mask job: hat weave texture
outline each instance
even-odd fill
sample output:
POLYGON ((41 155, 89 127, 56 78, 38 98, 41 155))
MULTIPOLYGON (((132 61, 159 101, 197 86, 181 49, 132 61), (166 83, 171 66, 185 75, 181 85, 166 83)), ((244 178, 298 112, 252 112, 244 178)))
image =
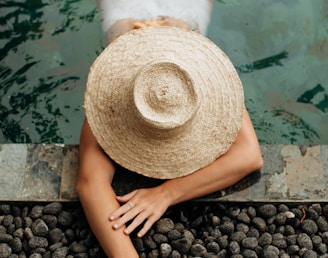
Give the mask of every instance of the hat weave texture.
POLYGON ((110 158, 125 168, 148 177, 163 179, 169 179, 188 175, 208 165, 227 151, 235 140, 242 123, 244 104, 244 98, 242 84, 234 67, 224 52, 207 38, 195 32, 173 27, 157 26, 128 32, 115 40, 101 53, 90 68, 85 95, 85 111, 90 127, 98 142, 110 158))

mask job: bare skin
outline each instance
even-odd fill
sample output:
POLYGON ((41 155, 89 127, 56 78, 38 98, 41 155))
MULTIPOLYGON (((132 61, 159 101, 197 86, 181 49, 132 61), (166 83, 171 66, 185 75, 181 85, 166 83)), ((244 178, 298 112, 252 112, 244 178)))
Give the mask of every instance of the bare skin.
MULTIPOLYGON (((258 170, 263 166, 263 162, 257 138, 247 111, 245 109, 242 125, 235 142, 226 154, 222 156, 208 166, 190 175, 166 181, 157 187, 137 189, 123 196, 116 196, 111 184, 115 173, 115 165, 98 144, 85 118, 80 139, 80 172, 77 187, 77 191, 85 213, 91 228, 108 257, 139 257, 128 235, 142 224, 141 230, 137 233, 138 237, 142 237, 170 206, 226 188, 236 183, 249 174, 258 170), (132 221, 127 228, 125 225, 128 221, 132 221)), ((129 30, 132 25, 132 21, 126 27, 126 21, 124 21, 121 28, 117 28, 119 31, 114 38, 129 30)))

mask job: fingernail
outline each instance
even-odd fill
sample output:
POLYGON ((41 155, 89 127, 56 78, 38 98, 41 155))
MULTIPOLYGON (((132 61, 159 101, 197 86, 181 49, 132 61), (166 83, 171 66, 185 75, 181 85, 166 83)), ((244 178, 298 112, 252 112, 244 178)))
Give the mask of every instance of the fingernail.
POLYGON ((110 217, 109 215, 109 220, 114 220, 115 219, 113 215, 111 215, 110 217))
POLYGON ((129 230, 127 229, 124 230, 125 234, 129 234, 129 230))
POLYGON ((116 230, 119 226, 116 222, 113 226, 116 230))

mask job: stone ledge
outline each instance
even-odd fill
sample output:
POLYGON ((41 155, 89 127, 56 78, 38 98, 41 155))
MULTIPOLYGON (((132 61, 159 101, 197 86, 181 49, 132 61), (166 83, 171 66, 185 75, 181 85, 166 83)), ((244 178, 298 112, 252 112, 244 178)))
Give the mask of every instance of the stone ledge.
MULTIPOLYGON (((327 188, 328 178, 328 145, 303 146, 295 145, 262 145, 261 148, 265 164, 263 169, 250 175, 235 185, 229 188, 199 199, 199 201, 218 201, 271 202, 276 201, 291 202, 300 201, 323 202, 328 201, 328 192, 327 188)), ((5 201, 78 201, 75 189, 78 173, 78 145, 44 144, 0 144, 0 200, 5 201)), ((113 187, 118 194, 122 194, 139 187, 149 187, 160 183, 162 181, 147 178, 119 168, 114 178, 113 187)))

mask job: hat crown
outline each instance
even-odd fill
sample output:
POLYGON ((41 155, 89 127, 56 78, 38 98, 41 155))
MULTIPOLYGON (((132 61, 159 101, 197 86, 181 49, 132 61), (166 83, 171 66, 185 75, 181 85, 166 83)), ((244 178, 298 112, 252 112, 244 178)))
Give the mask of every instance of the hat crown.
POLYGON ((170 61, 163 60, 147 64, 141 68, 134 81, 134 90, 133 94, 134 102, 141 119, 150 127, 161 129, 172 129, 181 127, 190 121, 197 111, 199 105, 196 87, 190 75, 182 66, 170 61))

